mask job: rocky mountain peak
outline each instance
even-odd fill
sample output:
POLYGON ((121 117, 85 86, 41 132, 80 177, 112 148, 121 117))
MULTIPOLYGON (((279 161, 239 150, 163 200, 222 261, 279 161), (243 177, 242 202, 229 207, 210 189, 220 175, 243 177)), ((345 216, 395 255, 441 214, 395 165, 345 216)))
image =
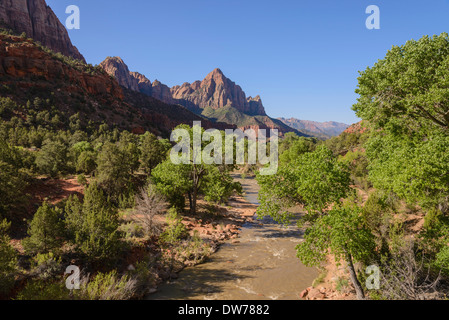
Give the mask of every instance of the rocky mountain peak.
POLYGON ((124 62, 122 58, 118 57, 107 57, 100 65, 107 73, 115 78, 120 85, 128 89, 135 91, 139 91, 138 80, 132 76, 127 66, 124 62))
POLYGON ((179 103, 189 108, 193 105, 200 109, 210 108, 217 109, 229 106, 236 108, 240 112, 250 115, 266 115, 265 110, 260 99, 256 100, 247 98, 242 88, 226 77, 220 68, 216 68, 211 72, 201 81, 196 81, 191 84, 183 84, 181 87, 177 86, 172 88, 173 99, 178 99, 179 103))
POLYGON ((0 0, 0 27, 10 29, 18 33, 26 33, 27 37, 31 38, 54 51, 76 59, 85 62, 84 58, 70 40, 67 30, 44 0, 0 0))

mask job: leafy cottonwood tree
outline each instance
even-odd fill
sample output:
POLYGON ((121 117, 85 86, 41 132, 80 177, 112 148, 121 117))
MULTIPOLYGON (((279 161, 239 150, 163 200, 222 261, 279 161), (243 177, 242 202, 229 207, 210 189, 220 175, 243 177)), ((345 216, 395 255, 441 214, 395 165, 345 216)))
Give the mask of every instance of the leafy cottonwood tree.
POLYGON ((360 96, 353 108, 358 116, 373 123, 378 127, 405 130, 420 131, 430 126, 435 126, 447 133, 449 123, 449 37, 446 32, 440 35, 431 37, 425 36, 418 41, 412 40, 401 46, 394 46, 387 54, 385 58, 380 60, 372 67, 360 73, 358 89, 356 91, 360 96))
POLYGON ((369 176, 375 188, 393 193, 410 204, 418 204, 427 212, 426 221, 434 220, 433 223, 426 223, 425 230, 421 235, 421 247, 424 252, 434 258, 433 267, 445 271, 448 265, 447 243, 449 238, 449 224, 445 217, 449 211, 448 149, 449 145, 449 35, 444 33, 438 36, 430 37, 426 36, 417 41, 408 41, 405 45, 393 47, 384 58, 360 74, 357 92, 360 96, 357 103, 353 107, 359 117, 367 121, 375 128, 366 144, 369 176))
POLYGON ((320 146, 313 152, 307 152, 299 155, 291 161, 287 163, 281 163, 277 174, 269 176, 258 175, 257 180, 261 188, 259 194, 260 205, 257 211, 259 217, 270 216, 278 222, 288 223, 290 215, 287 210, 291 207, 299 204, 304 205, 309 214, 306 220, 313 220, 316 216, 320 214, 330 205, 339 201, 346 196, 349 191, 349 173, 346 167, 337 160, 329 149, 324 146, 320 146))
POLYGON ((184 201, 184 195, 188 196, 191 214, 196 214, 197 200, 200 194, 206 195, 208 200, 221 201, 236 189, 238 189, 238 185, 232 183, 228 170, 233 167, 213 164, 206 164, 203 160, 199 163, 195 163, 194 158, 207 147, 207 143, 203 141, 198 150, 193 147, 193 140, 194 130, 200 130, 203 135, 204 129, 199 129, 191 128, 186 125, 180 125, 176 129, 185 129, 190 136, 190 145, 186 147, 190 148, 190 154, 189 163, 174 164, 170 159, 158 165, 152 172, 152 179, 155 184, 161 193, 165 195, 169 201, 179 209, 183 209, 184 201), (222 171, 217 171, 219 166, 222 171), (215 187, 211 186, 216 183, 215 187))
POLYGON ((319 217, 311 227, 306 230, 305 237, 305 241, 297 246, 297 255, 304 264, 308 266, 319 266, 321 262, 325 261, 328 254, 334 255, 336 262, 345 261, 347 264, 351 280, 355 288, 358 299, 364 299, 365 297, 362 287, 357 277, 356 271, 354 267, 354 262, 361 261, 365 261, 374 252, 375 246, 374 238, 361 215, 361 209, 355 206, 351 207, 341 207, 335 208, 326 214, 319 217))

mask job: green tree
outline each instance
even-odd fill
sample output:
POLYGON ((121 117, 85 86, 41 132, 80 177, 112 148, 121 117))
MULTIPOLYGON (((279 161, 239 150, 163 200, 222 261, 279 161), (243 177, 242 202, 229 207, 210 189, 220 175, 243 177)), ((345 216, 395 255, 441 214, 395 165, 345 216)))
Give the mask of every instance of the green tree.
POLYGON ((384 59, 380 60, 373 66, 360 73, 357 92, 360 96, 353 108, 357 115, 364 120, 368 120, 377 126, 383 128, 387 127, 395 130, 412 131, 421 131, 429 127, 435 127, 446 132, 449 125, 449 91, 448 87, 449 71, 449 37, 447 33, 431 37, 425 36, 418 41, 412 40, 401 46, 395 46, 389 51, 384 59))
POLYGON ((334 208, 328 214, 320 216, 311 227, 306 230, 304 242, 297 246, 297 255, 304 264, 308 266, 318 266, 323 262, 325 262, 328 254, 334 255, 336 264, 343 260, 346 262, 352 283, 354 285, 358 299, 364 299, 365 297, 362 287, 357 277, 356 271, 354 267, 355 262, 366 261, 370 258, 375 249, 375 245, 374 238, 361 215, 361 209, 356 206, 351 206, 334 208))
POLYGON ((308 152, 298 156, 296 159, 288 163, 281 164, 276 175, 267 176, 257 175, 257 180, 261 188, 259 192, 260 205, 257 211, 259 217, 270 216, 278 222, 289 223, 290 214, 288 212, 289 208, 298 204, 303 205, 309 214, 305 216, 305 220, 313 220, 326 209, 330 205, 338 202, 347 195, 350 189, 349 186, 350 179, 347 167, 338 161, 327 147, 321 145, 313 152, 308 152))
POLYGON ((96 156, 95 152, 91 151, 84 151, 78 156, 76 164, 76 168, 77 172, 81 172, 87 174, 91 174, 95 171, 96 167, 96 156))
POLYGON ((289 133, 290 135, 287 134, 283 141, 281 142, 280 149, 280 162, 284 163, 288 163, 293 161, 299 156, 305 153, 314 151, 316 147, 316 142, 312 139, 301 137, 299 137, 292 133, 289 133))
POLYGON ((180 165, 173 164, 171 161, 167 160, 152 170, 152 180, 159 192, 165 196, 171 205, 180 210, 184 210, 185 200, 185 195, 191 190, 192 184, 190 177, 191 170, 189 165, 180 164, 180 165))
POLYGON ((220 166, 209 166, 207 174, 206 173, 204 184, 201 189, 201 193, 204 194, 204 198, 206 201, 220 203, 225 203, 234 192, 241 194, 243 191, 241 184, 238 182, 234 182, 232 178, 224 167, 220 166))
POLYGON ((63 242, 63 227, 58 211, 52 208, 45 202, 37 211, 32 220, 28 232, 29 238, 24 239, 23 244, 26 251, 33 254, 42 253, 48 253, 59 248, 63 242))
POLYGON ((16 149, 12 148, 4 141, 0 139, 0 217, 13 217, 12 211, 24 203, 24 195, 23 193, 27 183, 26 184, 27 174, 21 169, 22 159, 20 154, 16 149))
POLYGON ((83 253, 89 261, 110 261, 118 256, 121 246, 121 235, 118 229, 119 223, 117 210, 112 207, 102 190, 96 183, 92 183, 86 190, 83 204, 80 203, 78 199, 72 197, 66 204, 66 218, 67 228, 72 236, 72 240, 76 245, 79 251, 83 253))
POLYGON ((99 184, 111 195, 118 196, 123 190, 127 190, 129 189, 132 176, 132 166, 128 161, 126 152, 124 152, 115 144, 107 142, 103 146, 97 157, 97 172, 96 177, 99 184))
POLYGON ((7 233, 12 223, 8 223, 6 220, 0 221, 0 296, 7 296, 10 292, 14 285, 15 279, 15 274, 18 268, 17 261, 17 253, 15 249, 11 246, 10 242, 10 238, 7 233))
POLYGON ((162 141, 158 140, 156 136, 151 133, 147 132, 141 137, 140 154, 141 167, 146 174, 151 174, 151 172, 157 165, 161 163, 166 159, 167 155, 170 145, 168 145, 162 141))
POLYGON ((190 152, 190 158, 186 158, 186 163, 175 164, 169 159, 157 166, 152 172, 152 180, 162 194, 165 195, 170 202, 179 209, 182 209, 184 202, 183 197, 188 196, 191 215, 196 213, 198 196, 205 195, 207 200, 218 201, 223 201, 229 196, 232 190, 239 189, 238 185, 232 183, 229 175, 229 171, 234 166, 228 166, 212 164, 206 164, 203 159, 198 161, 200 155, 209 144, 203 141, 197 149, 193 145, 194 130, 198 130, 197 134, 204 133, 204 129, 197 127, 192 128, 186 125, 180 125, 176 129, 184 129, 190 135, 190 145, 186 145, 190 152))
POLYGON ((44 141, 42 148, 38 153, 36 159, 36 164, 41 174, 46 174, 52 177, 57 177, 59 174, 67 172, 68 168, 68 150, 67 146, 63 143, 59 141, 47 140, 44 141))

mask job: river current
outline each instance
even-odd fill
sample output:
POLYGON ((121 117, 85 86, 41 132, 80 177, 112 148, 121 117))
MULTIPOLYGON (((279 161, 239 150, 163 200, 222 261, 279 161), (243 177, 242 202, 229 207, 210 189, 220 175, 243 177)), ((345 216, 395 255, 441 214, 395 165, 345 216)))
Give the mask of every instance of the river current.
MULTIPOLYGON (((300 292, 311 285, 313 281, 318 275, 318 269, 305 267, 296 256, 295 248, 302 237, 302 231, 295 226, 283 227, 268 219, 264 219, 261 224, 255 217, 253 222, 247 223, 243 226, 238 243, 224 243, 220 248, 208 261, 200 265, 187 268, 180 272, 178 279, 172 280, 159 286, 158 291, 147 298, 153 300, 250 300, 298 300, 300 292)), ((245 192, 246 200, 254 204, 258 204, 258 192, 259 188, 255 180, 251 178, 243 179, 236 177, 237 181, 241 182, 245 192)))

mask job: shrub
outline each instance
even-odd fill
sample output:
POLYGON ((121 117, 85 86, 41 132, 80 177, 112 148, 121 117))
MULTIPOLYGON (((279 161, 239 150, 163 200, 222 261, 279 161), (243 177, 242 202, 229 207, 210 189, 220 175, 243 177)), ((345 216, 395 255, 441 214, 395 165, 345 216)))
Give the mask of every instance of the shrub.
POLYGON ((160 239, 163 243, 170 244, 174 244, 178 242, 187 235, 187 230, 183 223, 181 218, 179 214, 175 208, 171 208, 167 214, 167 220, 168 226, 161 235, 160 239))
POLYGON ((70 292, 65 286, 64 282, 49 282, 42 280, 33 280, 28 282, 24 289, 20 291, 17 297, 17 300, 71 300, 70 292))
POLYGON ((108 273, 99 273, 90 281, 81 288, 83 297, 83 299, 96 300, 128 300, 134 298, 137 292, 137 280, 136 280, 128 275, 119 276, 115 270, 108 273))
POLYGON ((33 218, 28 231, 29 237, 23 240, 23 246, 27 252, 32 254, 43 253, 48 253, 51 251, 59 249, 63 241, 62 237, 63 233, 63 226, 59 218, 59 214, 56 210, 52 208, 45 202, 37 211, 33 218))
POLYGON ((10 239, 7 232, 11 225, 11 224, 4 220, 0 222, 0 296, 3 295, 7 296, 13 287, 14 283, 15 274, 17 271, 17 253, 14 248, 10 244, 10 239))

